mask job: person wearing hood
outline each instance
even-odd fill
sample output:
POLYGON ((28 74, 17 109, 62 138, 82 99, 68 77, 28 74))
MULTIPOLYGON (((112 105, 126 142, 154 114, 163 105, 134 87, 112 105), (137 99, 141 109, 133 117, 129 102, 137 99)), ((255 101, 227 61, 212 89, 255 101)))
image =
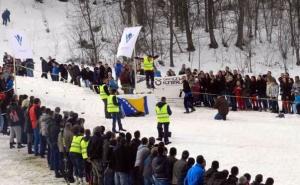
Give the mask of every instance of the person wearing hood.
POLYGON ((169 118, 171 114, 172 116, 172 112, 169 105, 166 102, 166 97, 162 97, 160 102, 157 103, 156 108, 156 112, 158 124, 157 123, 158 136, 157 140, 163 141, 162 140, 163 137, 166 145, 170 143, 171 143, 168 138, 169 136, 169 128, 170 120, 169 118))

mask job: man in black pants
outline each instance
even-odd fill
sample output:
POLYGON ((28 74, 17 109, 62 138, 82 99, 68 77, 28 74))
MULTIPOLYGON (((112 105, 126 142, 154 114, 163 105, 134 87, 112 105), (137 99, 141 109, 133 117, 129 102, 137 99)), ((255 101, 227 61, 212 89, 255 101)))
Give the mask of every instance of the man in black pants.
POLYGON ((158 124, 157 123, 158 136, 157 140, 162 140, 163 137, 165 145, 169 144, 170 143, 168 138, 169 136, 169 127, 170 121, 169 117, 172 113, 172 112, 169 106, 166 102, 166 98, 164 97, 162 97, 160 102, 156 104, 156 112, 158 124))
POLYGON ((194 112, 195 110, 193 104, 193 98, 191 89, 189 84, 186 78, 186 76, 184 76, 182 77, 183 83, 183 89, 181 91, 180 95, 181 97, 181 93, 184 92, 185 96, 184 94, 184 106, 186 110, 187 111, 183 113, 187 113, 194 112), (191 111, 189 110, 190 108, 191 110, 191 111))
POLYGON ((147 88, 155 88, 154 83, 154 60, 158 58, 158 55, 154 56, 150 55, 148 55, 143 58, 137 57, 134 58, 136 59, 143 60, 143 66, 144 72, 146 76, 146 82, 147 88), (149 81, 151 81, 151 84, 149 84, 149 81))

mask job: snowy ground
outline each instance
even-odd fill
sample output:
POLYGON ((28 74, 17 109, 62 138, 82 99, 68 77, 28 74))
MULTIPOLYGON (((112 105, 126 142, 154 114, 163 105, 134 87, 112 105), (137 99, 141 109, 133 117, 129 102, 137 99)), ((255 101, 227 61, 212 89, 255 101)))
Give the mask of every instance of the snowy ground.
MULTIPOLYGON (((203 108, 199 108, 195 113, 187 115, 183 113, 183 107, 172 107, 174 113, 170 127, 173 134, 172 142, 171 146, 177 147, 180 153, 185 149, 189 150, 192 156, 200 154, 204 155, 209 166, 212 160, 219 160, 222 168, 228 169, 236 164, 239 168, 241 173, 249 172, 253 175, 261 173, 266 177, 274 177, 277 185, 293 185, 300 184, 298 176, 300 172, 300 146, 299 142, 300 138, 299 133, 300 127, 298 115, 287 115, 285 119, 276 118, 274 114, 261 112, 230 112, 228 121, 214 121, 212 118, 216 111, 203 108)), ((111 127, 109 120, 104 120, 103 115, 103 107, 99 97, 91 92, 87 89, 76 87, 69 84, 58 83, 40 79, 22 78, 18 76, 18 94, 26 93, 40 97, 45 105, 53 107, 59 106, 64 110, 74 110, 80 113, 86 120, 86 127, 91 128, 102 124, 109 128, 111 127)), ((51 173, 47 171, 45 163, 36 159, 32 159, 21 152, 14 152, 8 149, 8 139, 1 138, 1 142, 0 146, 4 152, 0 154, 0 162, 0 166, 5 167, 0 169, 0 174, 7 174, 13 178, 7 180, 7 184, 13 184, 20 181, 20 179, 25 179, 23 184, 41 184, 46 181, 49 184, 57 182, 51 181, 52 176, 44 177, 51 173), (31 172, 39 172, 38 179, 31 172), (23 173, 27 168, 31 171, 24 175, 23 173), (20 177, 14 176, 21 173, 20 177)), ((156 136, 156 130, 155 117, 150 116, 138 118, 126 118, 124 121, 124 127, 130 131, 141 130, 142 136, 156 136)))

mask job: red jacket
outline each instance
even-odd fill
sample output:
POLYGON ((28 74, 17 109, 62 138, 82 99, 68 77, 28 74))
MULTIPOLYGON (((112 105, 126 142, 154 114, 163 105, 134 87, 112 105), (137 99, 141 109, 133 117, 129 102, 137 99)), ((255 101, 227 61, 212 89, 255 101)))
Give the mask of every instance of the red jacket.
POLYGON ((29 110, 29 117, 31 122, 32 128, 33 129, 37 128, 37 122, 40 115, 40 106, 36 104, 33 104, 29 110))
POLYGON ((235 87, 234 91, 233 91, 236 97, 237 96, 241 96, 242 94, 242 88, 237 86, 238 87, 235 87))

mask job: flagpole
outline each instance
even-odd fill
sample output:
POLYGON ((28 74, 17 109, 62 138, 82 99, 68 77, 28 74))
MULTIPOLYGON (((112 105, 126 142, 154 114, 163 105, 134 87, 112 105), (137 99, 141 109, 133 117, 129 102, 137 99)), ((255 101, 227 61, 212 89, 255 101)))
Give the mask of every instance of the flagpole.
POLYGON ((134 52, 133 50, 134 55, 133 59, 134 63, 133 61, 134 65, 135 77, 134 76, 135 80, 135 90, 136 92, 137 84, 137 64, 135 58, 136 54, 136 50, 134 46, 134 52))

